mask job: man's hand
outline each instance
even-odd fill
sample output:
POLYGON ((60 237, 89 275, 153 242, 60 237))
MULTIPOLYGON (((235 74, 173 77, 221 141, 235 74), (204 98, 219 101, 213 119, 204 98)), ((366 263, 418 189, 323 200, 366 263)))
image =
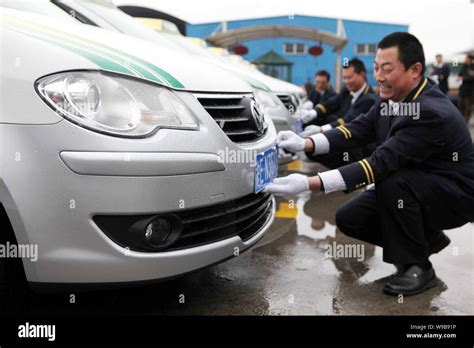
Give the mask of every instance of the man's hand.
POLYGON ((277 142, 279 150, 283 149, 289 152, 295 153, 301 151, 314 152, 314 143, 309 139, 304 139, 299 136, 291 131, 280 131, 277 136, 277 142))
POLYGON ((321 127, 314 125, 310 125, 306 127, 305 126, 304 131, 303 130, 300 134, 301 137, 306 138, 310 137, 312 135, 316 134, 321 133, 321 127))
POLYGON ((279 147, 291 152, 295 153, 298 152, 305 150, 305 140, 293 132, 291 131, 282 131, 278 133, 277 138, 277 143, 279 147))
POLYGON ((300 118, 303 123, 308 123, 317 118, 317 111, 314 109, 308 110, 302 109, 304 110, 301 110, 300 118))
POLYGON ((273 183, 270 184, 264 188, 264 192, 274 194, 279 196, 288 195, 293 195, 310 190, 309 184, 308 177, 301 174, 291 174, 291 175, 284 177, 274 179, 273 183))
POLYGON ((290 176, 284 177, 274 179, 273 183, 272 183, 265 187, 263 191, 269 193, 274 194, 279 196, 286 195, 294 195, 310 190, 321 190, 321 181, 319 176, 308 177, 301 174, 291 174, 290 176))
POLYGON ((306 110, 310 110, 314 108, 314 106, 313 102, 309 101, 305 102, 302 106, 302 109, 306 110))

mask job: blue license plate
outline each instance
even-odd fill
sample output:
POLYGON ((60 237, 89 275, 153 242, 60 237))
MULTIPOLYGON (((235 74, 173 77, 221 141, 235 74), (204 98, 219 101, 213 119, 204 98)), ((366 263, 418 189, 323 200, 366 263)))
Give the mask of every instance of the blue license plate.
POLYGON ((255 179, 254 192, 256 193, 260 192, 263 188, 272 182, 274 178, 276 178, 278 174, 278 152, 275 146, 263 152, 256 155, 255 166, 255 179))

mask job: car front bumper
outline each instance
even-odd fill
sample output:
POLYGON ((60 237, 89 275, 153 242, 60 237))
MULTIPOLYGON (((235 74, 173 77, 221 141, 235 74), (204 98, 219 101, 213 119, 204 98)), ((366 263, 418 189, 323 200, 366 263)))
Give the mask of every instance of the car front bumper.
POLYGON ((243 151, 262 152, 274 145, 276 134, 272 125, 264 137, 252 143, 238 144, 231 142, 191 95, 185 93, 183 98, 199 120, 200 129, 196 131, 162 129, 148 139, 129 139, 107 136, 86 130, 65 120, 51 125, 0 125, 0 131, 4 136, 0 187, 2 200, 13 227, 18 243, 38 246, 38 261, 23 259, 27 281, 37 283, 113 283, 143 281, 170 277, 189 272, 234 256, 255 244, 263 235, 273 221, 275 208, 273 203, 271 214, 260 230, 245 241, 237 236, 204 245, 175 251, 151 252, 137 252, 126 249, 111 240, 93 221, 94 216, 100 214, 110 215, 157 214, 212 205, 252 194, 254 187, 254 169, 250 163, 221 163, 217 161, 217 151, 226 148, 243 151))

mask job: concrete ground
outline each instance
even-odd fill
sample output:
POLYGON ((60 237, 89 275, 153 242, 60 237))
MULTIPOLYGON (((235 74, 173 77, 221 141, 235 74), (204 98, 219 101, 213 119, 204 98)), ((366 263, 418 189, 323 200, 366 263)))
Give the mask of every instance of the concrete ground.
MULTIPOLYGON (((469 224, 446 232, 452 241, 446 249, 431 258, 439 279, 439 285, 418 296, 399 298, 382 294, 382 288, 387 277, 395 271, 394 266, 382 262, 382 249, 346 237, 335 226, 335 211, 339 206, 359 192, 348 194, 336 193, 325 196, 320 193, 279 199, 277 217, 270 230, 256 246, 236 258, 213 267, 168 282, 132 289, 83 293, 76 294, 75 303, 71 305, 69 294, 54 295, 15 294, 11 297, 1 297, 0 302, 0 312, 69 313, 175 314, 238 315, 418 315, 474 314, 474 224, 469 224), (353 245, 359 251, 363 250, 363 258, 327 254, 328 247, 353 245)), ((315 164, 304 160, 294 162, 282 167, 282 175, 297 172, 311 174, 321 169, 315 164)), ((474 124, 471 129, 474 136, 474 124)))

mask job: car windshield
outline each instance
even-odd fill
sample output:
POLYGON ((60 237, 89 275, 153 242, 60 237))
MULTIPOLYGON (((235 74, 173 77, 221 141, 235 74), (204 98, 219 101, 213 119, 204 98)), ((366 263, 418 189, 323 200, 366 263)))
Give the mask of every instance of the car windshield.
POLYGON ((174 35, 157 32, 141 23, 136 19, 126 14, 110 2, 103 0, 66 0, 64 1, 59 1, 73 8, 77 8, 77 4, 85 8, 120 32, 129 35, 145 40, 154 42, 160 45, 164 45, 170 48, 183 50, 190 54, 197 55, 206 56, 206 51, 190 43, 186 44, 178 39, 187 40, 185 37, 181 37, 175 34, 174 35), (173 36, 177 36, 177 38, 171 37, 173 36))
POLYGON ((119 31, 126 34, 149 40, 154 40, 154 31, 141 24, 134 18, 124 13, 110 2, 97 0, 90 0, 70 1, 66 0, 60 2, 72 7, 75 8, 74 4, 76 3, 84 7, 106 22, 119 31))
POLYGON ((56 6, 49 1, 51 0, 2 0, 0 3, 0 7, 3 7, 20 10, 48 16, 48 17, 56 19, 63 20, 76 21, 73 17, 56 6))

